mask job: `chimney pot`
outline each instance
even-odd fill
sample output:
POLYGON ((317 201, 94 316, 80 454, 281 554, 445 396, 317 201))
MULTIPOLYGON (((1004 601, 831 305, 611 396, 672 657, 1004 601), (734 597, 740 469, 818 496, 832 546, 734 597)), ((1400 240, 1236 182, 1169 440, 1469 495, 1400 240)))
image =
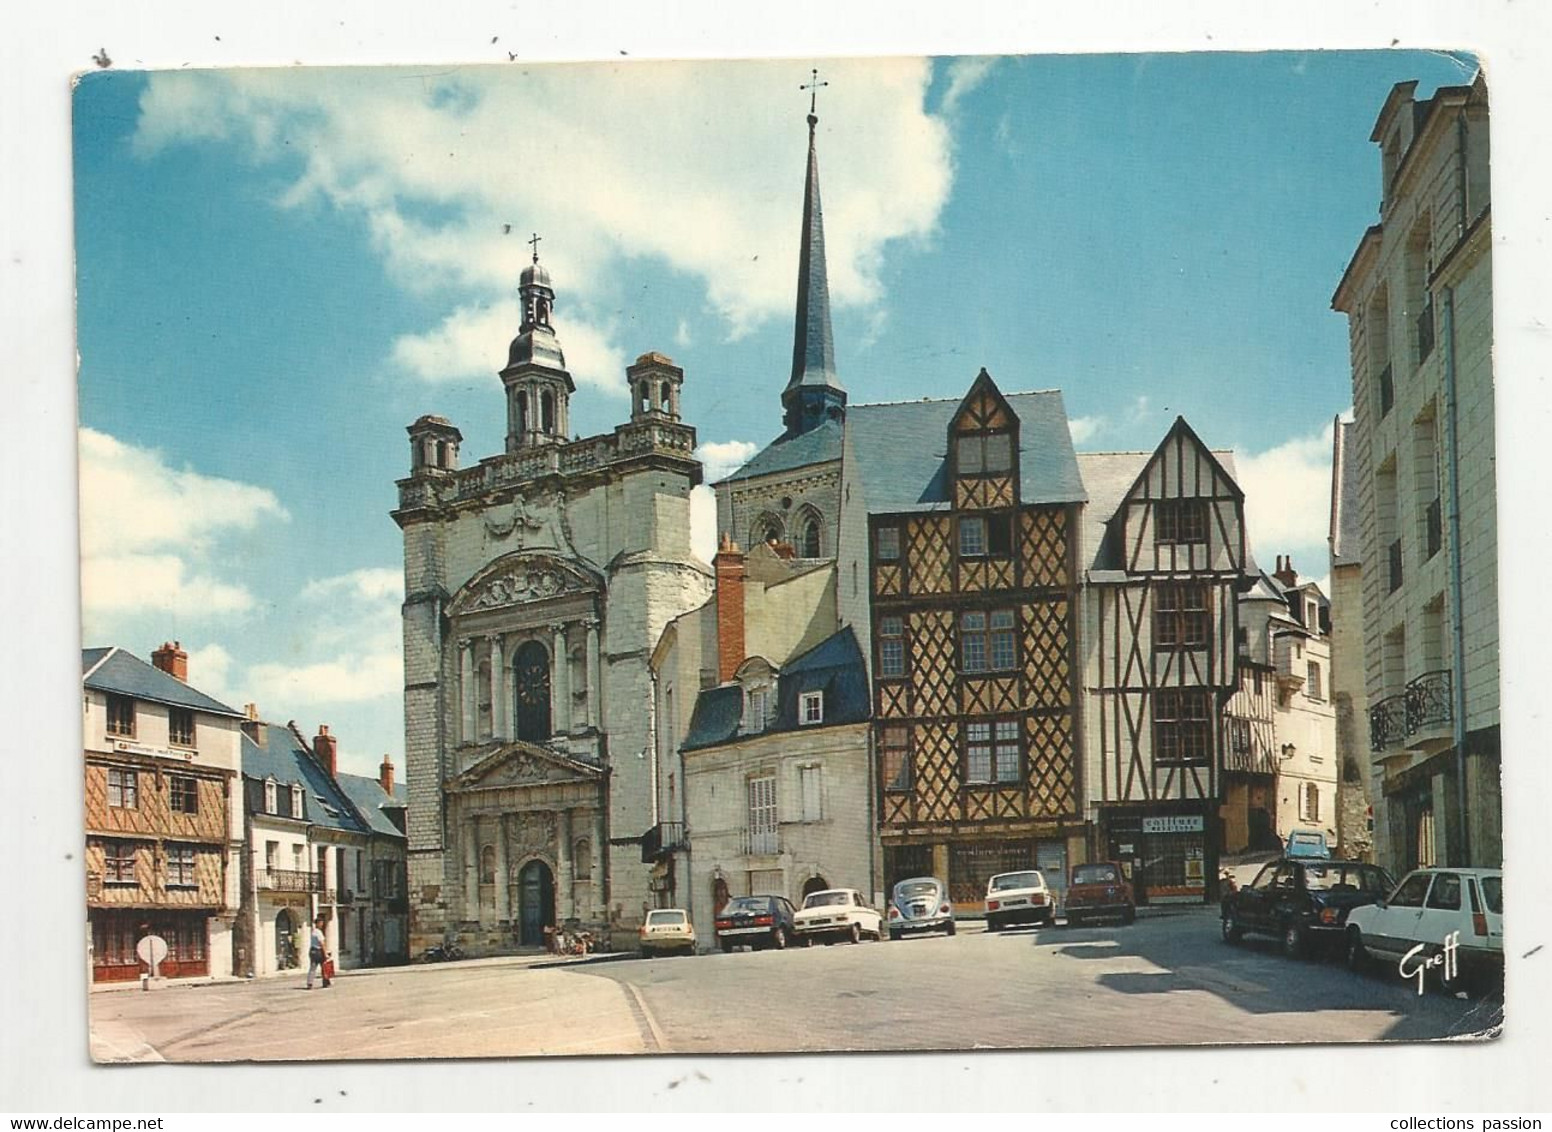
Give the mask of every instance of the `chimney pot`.
POLYGON ((187 683, 188 674, 187 653, 181 649, 181 644, 175 641, 170 643, 164 641, 163 645, 152 654, 153 665, 182 682, 187 683))
POLYGON ((715 601, 717 624, 718 679, 722 683, 728 682, 746 657, 744 592, 746 556, 725 531, 721 540, 721 546, 713 561, 716 586, 715 601))
POLYGON ((330 734, 328 726, 320 724, 318 732, 314 740, 314 749, 315 755, 320 763, 327 771, 331 778, 335 777, 337 772, 337 739, 330 734))
POLYGON ((389 755, 385 754, 381 763, 379 783, 385 794, 392 796, 394 787, 394 765, 389 755))

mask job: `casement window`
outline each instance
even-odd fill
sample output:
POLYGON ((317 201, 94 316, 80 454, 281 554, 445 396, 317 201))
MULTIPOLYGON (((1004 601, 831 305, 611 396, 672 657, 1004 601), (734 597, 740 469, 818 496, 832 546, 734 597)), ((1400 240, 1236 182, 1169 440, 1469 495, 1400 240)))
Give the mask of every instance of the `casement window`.
POLYGON ((136 884, 135 865, 136 846, 134 842, 124 841, 105 841, 104 846, 104 882, 110 884, 136 884))
POLYGON ((275 841, 265 841, 265 868, 267 872, 274 873, 278 868, 279 843, 275 841))
POLYGON ((172 774, 169 779, 170 785, 170 803, 172 811, 188 814, 198 814, 198 781, 191 777, 172 774))
POLYGON ((822 767, 817 765, 799 767, 799 777, 801 812, 801 821, 806 822, 817 822, 822 820, 822 767))
POLYGON ((799 725, 810 725, 823 723, 823 693, 819 691, 801 693, 799 708, 799 725))
POLYGON ((911 787, 910 733, 908 728, 901 726, 891 726, 883 728, 882 739, 883 784, 886 791, 908 791, 911 787))
POLYGON ((981 517, 965 517, 960 519, 958 530, 958 547, 960 557, 983 557, 986 553, 986 520, 981 517))
POLYGON ((1010 515, 967 516, 959 519, 958 549, 960 558, 993 557, 1009 557, 1012 552, 1012 523, 1010 515))
POLYGON ((290 788, 291 817, 299 819, 305 817, 304 808, 303 790, 299 785, 293 784, 290 788))
POLYGON ((195 867, 195 848, 191 845, 168 845, 166 849, 166 887, 171 888, 197 888, 197 881, 195 867))
POLYGON ((1200 499, 1163 500, 1154 505, 1156 513, 1155 534, 1155 543, 1198 544, 1207 542, 1208 523, 1207 502, 1200 499))
POLYGON ((769 696, 768 689, 763 686, 758 688, 748 688, 745 693, 745 707, 741 730, 747 734, 763 732, 767 726, 769 696))
POLYGON ((1009 471, 1012 466, 1012 453, 1011 434, 1004 432, 961 435, 956 441, 957 471, 959 475, 995 474, 1009 471))
POLYGON ((898 526, 887 526, 877 528, 876 535, 876 547, 877 557, 880 562, 891 562, 898 561, 900 557, 900 532, 898 526))
POLYGON ((107 697, 107 713, 106 730, 109 735, 133 738, 135 734, 135 701, 130 697, 109 693, 107 697))
POLYGON ((264 782, 264 812, 275 815, 278 811, 277 790, 277 782, 271 778, 264 782))
POLYGON ((135 769, 109 768, 107 772, 107 795, 108 805, 113 808, 138 809, 138 775, 135 769))
POLYGON ((193 710, 184 708, 169 708, 169 741, 172 745, 190 747, 195 746, 195 724, 193 710))
POLYGON ((1010 610, 989 611, 974 611, 963 613, 960 618, 960 668, 963 673, 975 673, 1012 670, 1017 662, 1014 641, 1014 613, 1010 610))
POLYGON ((1013 783, 1019 781, 1021 750, 1019 740, 1019 726, 1017 720, 998 720, 994 721, 972 721, 966 724, 965 769, 965 780, 967 784, 1013 783))
POLYGON ((1212 718, 1210 693, 1200 689, 1162 689, 1153 694, 1154 730, 1154 762, 1182 765, 1205 765, 1210 759, 1212 718))
POLYGON ((1155 599, 1154 634, 1155 649, 1181 649, 1206 647, 1209 641, 1211 625, 1208 609, 1208 591, 1206 585, 1197 583, 1167 583, 1157 587, 1155 599))
POLYGON ((879 669, 880 675, 886 677, 904 675, 905 669, 903 623, 899 616, 885 616, 880 619, 879 669))
POLYGON ((1315 661, 1307 661, 1307 677, 1305 687, 1305 695, 1312 700, 1323 700, 1322 672, 1320 664, 1315 661))

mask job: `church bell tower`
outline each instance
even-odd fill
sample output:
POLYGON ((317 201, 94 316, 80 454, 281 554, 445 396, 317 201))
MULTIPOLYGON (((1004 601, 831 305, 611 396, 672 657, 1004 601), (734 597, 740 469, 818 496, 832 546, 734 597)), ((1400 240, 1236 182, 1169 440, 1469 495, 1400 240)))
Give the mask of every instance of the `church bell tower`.
POLYGON ((506 452, 511 453, 527 447, 565 442, 569 434, 569 397, 576 385, 566 368, 564 356, 550 319, 555 299, 549 272, 540 264, 536 246, 540 238, 536 234, 530 242, 534 245, 533 260, 521 273, 519 285, 522 319, 518 335, 511 344, 508 364, 500 373, 507 395, 507 423, 506 452))

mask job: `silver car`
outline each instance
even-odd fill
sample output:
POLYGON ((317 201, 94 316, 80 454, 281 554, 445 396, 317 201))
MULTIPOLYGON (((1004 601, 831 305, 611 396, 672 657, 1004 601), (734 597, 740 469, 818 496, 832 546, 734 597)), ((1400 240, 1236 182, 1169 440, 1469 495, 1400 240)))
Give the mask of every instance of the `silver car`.
POLYGON ((955 922, 946 884, 934 877, 916 877, 899 881, 894 887, 888 909, 888 929, 891 940, 897 940, 907 933, 937 931, 943 931, 950 936, 955 935, 955 922))

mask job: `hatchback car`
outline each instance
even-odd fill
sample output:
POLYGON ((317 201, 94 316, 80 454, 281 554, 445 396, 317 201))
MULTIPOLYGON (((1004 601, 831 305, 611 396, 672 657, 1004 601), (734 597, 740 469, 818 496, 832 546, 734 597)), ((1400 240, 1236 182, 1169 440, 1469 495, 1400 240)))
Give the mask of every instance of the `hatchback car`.
POLYGON ((738 946, 747 946, 755 950, 765 948, 784 949, 794 936, 793 924, 796 910, 784 897, 773 895, 757 895, 732 898, 715 917, 715 933, 718 946, 725 953, 738 946))
POLYGON ((1016 923, 1053 924, 1055 916, 1055 901, 1045 882, 1043 874, 1038 869, 996 874, 989 881, 985 900, 987 932, 994 932, 1005 926, 1016 923))
POLYGON ((888 930, 891 940, 897 940, 906 934, 942 931, 951 936, 956 933, 953 910, 945 883, 931 876, 904 879, 896 883, 892 891, 888 912, 888 930))
POLYGON ((642 956, 647 957, 660 953, 680 953, 693 956, 697 942, 695 930, 686 911, 682 909, 655 909, 648 912, 646 920, 639 930, 639 949, 642 956))
POLYGON ((1127 880, 1122 866, 1116 862, 1096 862, 1072 866, 1065 899, 1067 924, 1076 927, 1089 920, 1112 916, 1119 917, 1123 923, 1132 924, 1136 915, 1133 888, 1127 880))
POLYGON ((1430 981, 1449 991, 1474 983, 1485 986, 1500 985, 1503 975, 1502 872, 1494 868, 1422 868, 1409 873, 1381 902, 1356 909, 1348 916, 1345 931, 1348 964, 1359 969, 1375 958, 1391 963, 1399 977, 1416 980, 1420 990, 1430 981))
POLYGON ((833 889, 810 893, 794 917, 794 927, 798 938, 808 947, 817 939, 829 944, 843 939, 856 943, 865 938, 876 940, 881 939, 883 917, 866 903, 858 891, 846 889, 833 889))
POLYGON ((1221 932, 1225 941, 1236 944, 1246 932, 1277 936, 1287 956, 1300 957, 1313 947, 1335 948, 1342 942, 1350 916, 1361 906, 1377 903, 1392 886, 1392 879, 1379 866, 1358 862, 1287 856, 1268 862, 1249 885, 1224 895, 1221 905, 1221 932))

